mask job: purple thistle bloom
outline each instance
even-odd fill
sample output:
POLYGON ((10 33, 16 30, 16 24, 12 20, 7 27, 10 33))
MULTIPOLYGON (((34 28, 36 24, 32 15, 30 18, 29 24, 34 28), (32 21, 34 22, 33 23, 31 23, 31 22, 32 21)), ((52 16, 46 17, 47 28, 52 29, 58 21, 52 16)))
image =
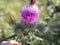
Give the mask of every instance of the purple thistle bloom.
POLYGON ((29 23, 33 23, 37 21, 38 17, 38 10, 36 8, 30 7, 27 7, 23 8, 23 9, 21 13, 22 19, 23 22, 31 24, 29 23))

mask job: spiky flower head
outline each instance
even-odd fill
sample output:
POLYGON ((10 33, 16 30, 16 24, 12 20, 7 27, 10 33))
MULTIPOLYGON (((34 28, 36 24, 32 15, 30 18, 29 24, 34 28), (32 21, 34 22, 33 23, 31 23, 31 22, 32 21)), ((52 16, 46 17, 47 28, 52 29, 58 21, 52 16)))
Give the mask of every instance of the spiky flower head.
POLYGON ((38 17, 38 10, 35 8, 30 7, 27 7, 23 8, 23 9, 21 13, 22 19, 23 22, 28 23, 33 23, 37 21, 38 17))

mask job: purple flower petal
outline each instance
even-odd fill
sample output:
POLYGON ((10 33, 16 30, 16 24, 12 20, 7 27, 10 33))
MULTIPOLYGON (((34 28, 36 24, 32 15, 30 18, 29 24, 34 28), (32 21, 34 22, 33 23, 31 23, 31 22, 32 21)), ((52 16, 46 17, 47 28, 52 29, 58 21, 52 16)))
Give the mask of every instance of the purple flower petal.
POLYGON ((28 23, 33 23, 37 21, 38 17, 38 10, 35 8, 30 7, 27 7, 23 8, 21 13, 22 19, 23 22, 28 23))

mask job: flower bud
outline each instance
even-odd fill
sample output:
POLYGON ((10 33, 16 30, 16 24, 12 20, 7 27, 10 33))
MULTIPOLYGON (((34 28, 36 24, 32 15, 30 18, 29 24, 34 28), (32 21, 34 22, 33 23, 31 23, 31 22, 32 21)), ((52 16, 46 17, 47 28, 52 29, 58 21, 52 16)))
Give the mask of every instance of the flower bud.
POLYGON ((30 4, 35 4, 37 0, 30 0, 30 4))

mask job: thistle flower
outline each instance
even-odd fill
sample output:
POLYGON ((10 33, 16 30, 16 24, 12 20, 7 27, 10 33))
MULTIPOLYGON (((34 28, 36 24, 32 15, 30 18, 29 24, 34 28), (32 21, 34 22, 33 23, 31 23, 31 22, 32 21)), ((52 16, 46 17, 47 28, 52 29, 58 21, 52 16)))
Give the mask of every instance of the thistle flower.
POLYGON ((22 20, 23 22, 28 23, 33 23, 37 21, 38 17, 38 10, 37 9, 30 6, 28 7, 23 8, 22 13, 21 11, 22 20))

